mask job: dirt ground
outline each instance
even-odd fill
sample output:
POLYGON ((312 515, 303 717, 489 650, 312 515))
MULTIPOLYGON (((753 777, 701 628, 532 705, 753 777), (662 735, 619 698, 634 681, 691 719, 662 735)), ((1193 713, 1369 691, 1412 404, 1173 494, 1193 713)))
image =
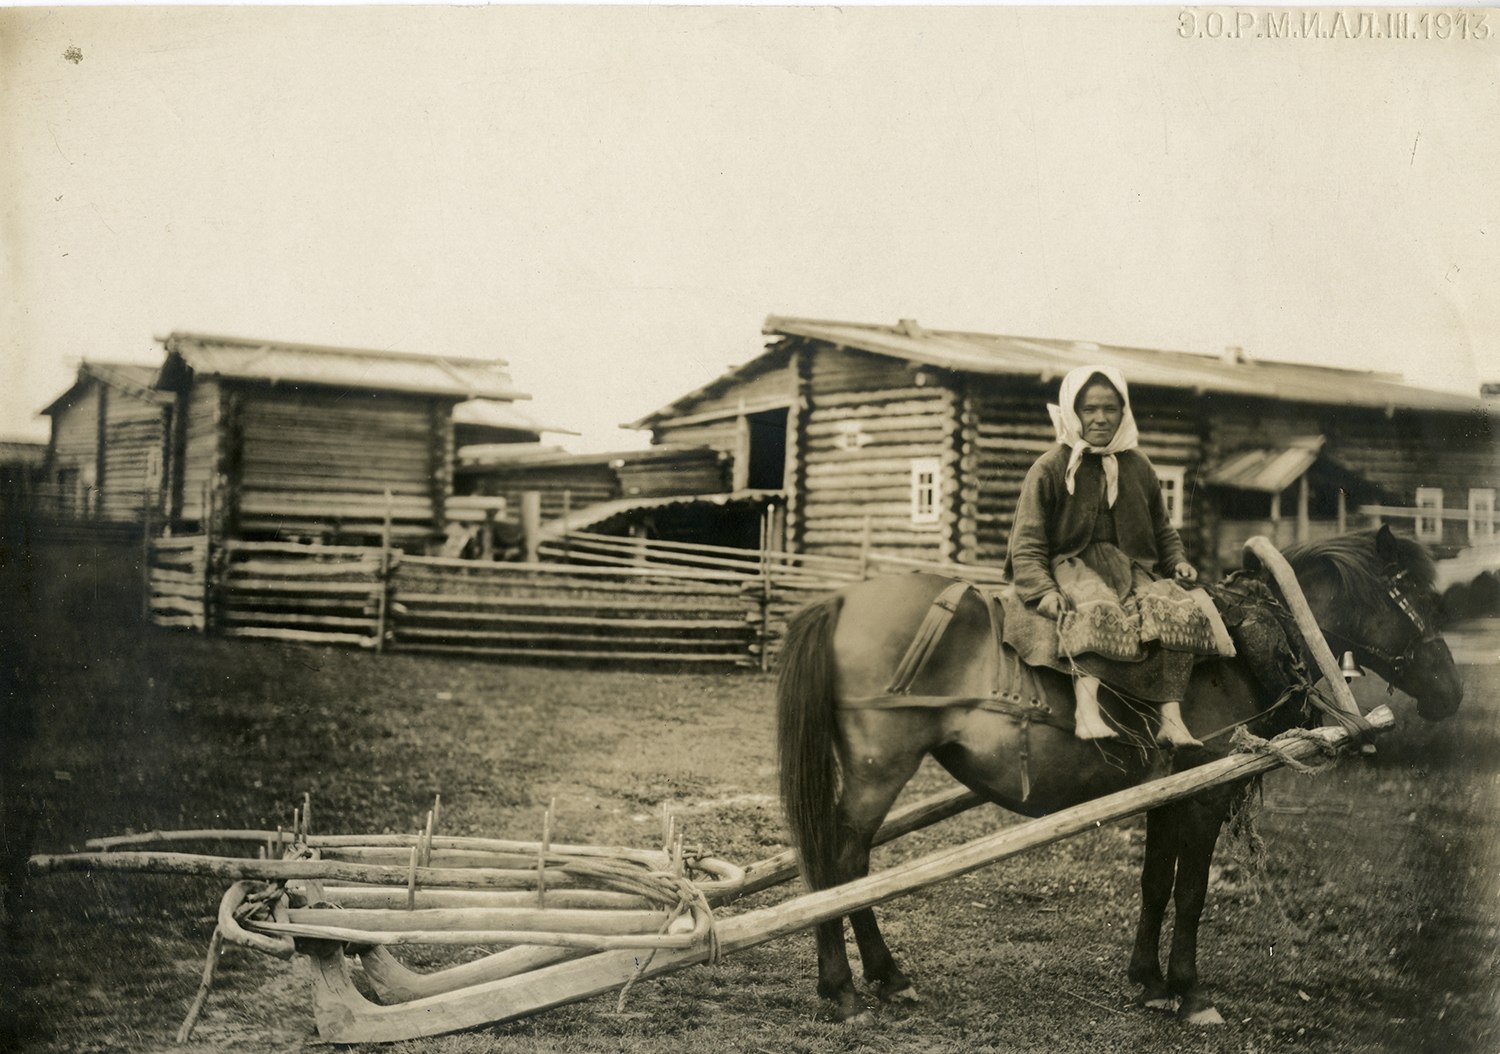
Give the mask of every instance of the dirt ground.
MULTIPOLYGON (((771 679, 760 675, 542 668, 203 638, 140 626, 129 552, 58 551, 21 559, 12 548, 1 567, 4 717, 0 727, 0 882, 6 883, 0 966, 0 1048, 34 1051, 296 1050, 316 1044, 305 969, 232 948, 191 1045, 175 1049, 171 1040, 194 992, 221 888, 211 881, 97 874, 25 878, 27 855, 80 848, 85 837, 161 827, 264 826, 285 822, 308 790, 322 831, 414 831, 440 791, 446 832, 537 838, 546 802, 556 798, 559 840, 651 845, 663 802, 687 817, 689 839, 743 864, 784 847, 773 781, 771 679)), ((929 1051, 1500 1051, 1500 855, 1496 816, 1500 797, 1500 626, 1472 624, 1450 638, 1465 667, 1468 699, 1456 719, 1427 725, 1398 697, 1399 726, 1372 757, 1355 757, 1316 777, 1279 773, 1266 780, 1260 824, 1270 855, 1258 869, 1221 846, 1199 958, 1228 1024, 1200 1032, 1134 1006, 1124 972, 1135 913, 1143 824, 1128 821, 898 900, 880 911, 888 938, 926 999, 855 1030, 828 1023, 814 994, 812 938, 802 934, 634 988, 622 1013, 606 996, 509 1024, 387 1049, 459 1054, 475 1051, 665 1052, 694 1047, 750 1052, 929 1051)), ((1016 819, 984 807, 877 852, 877 866, 969 838, 1016 819)), ((908 788, 912 798, 952 785, 931 765, 908 788)), ((1372 678, 1358 685, 1372 702, 1384 695, 1372 678)), ((786 888, 750 900, 752 907, 789 894, 786 888)))

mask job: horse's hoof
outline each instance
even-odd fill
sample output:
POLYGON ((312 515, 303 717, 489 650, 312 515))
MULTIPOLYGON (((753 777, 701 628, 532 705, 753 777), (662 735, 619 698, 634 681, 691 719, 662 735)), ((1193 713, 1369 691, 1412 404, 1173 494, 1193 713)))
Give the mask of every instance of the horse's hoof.
POLYGON ((1169 996, 1147 997, 1143 996, 1140 1001, 1140 1005, 1144 1008, 1158 1011, 1173 1012, 1177 1009, 1176 1001, 1169 996))
POLYGON ((861 1009, 859 1012, 849 1017, 841 1019, 838 1024, 850 1028, 858 1028, 872 1024, 874 1020, 874 1014, 868 1009, 861 1009))
POLYGON ((893 1005, 914 1005, 923 1002, 922 998, 917 991, 914 986, 908 985, 900 990, 892 991, 881 991, 879 997, 885 1003, 893 1005))
POLYGON ((1184 1024, 1202 1027, 1222 1026, 1226 1023, 1219 1011, 1211 1005, 1192 1010, 1185 1010, 1179 1014, 1180 1021, 1184 1024))

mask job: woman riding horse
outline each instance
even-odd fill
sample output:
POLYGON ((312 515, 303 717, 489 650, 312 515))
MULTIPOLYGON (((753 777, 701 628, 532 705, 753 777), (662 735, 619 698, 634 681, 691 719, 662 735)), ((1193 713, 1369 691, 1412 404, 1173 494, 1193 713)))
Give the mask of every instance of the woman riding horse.
MULTIPOLYGON (((873 837, 901 790, 929 754, 963 784, 1004 808, 1030 816, 1043 815, 1178 769, 1206 762, 1229 751, 1227 732, 1238 725, 1263 738, 1320 719, 1305 685, 1269 683, 1246 658, 1207 658, 1196 665, 1183 703, 1187 718, 1204 738, 1204 748, 1171 752, 1148 749, 1149 729, 1139 710, 1106 688, 1099 701, 1127 736, 1080 741, 1071 732, 1071 685, 1063 675, 1044 668, 1014 682, 995 635, 1003 614, 981 593, 934 574, 881 576, 850 586, 803 609, 788 626, 777 693, 782 798, 806 882, 818 890, 866 875, 873 837), (944 597, 952 620, 914 674, 902 660, 944 597)), ((1286 554, 1320 628, 1338 646, 1418 701, 1419 714, 1434 721, 1454 713, 1463 688, 1447 648, 1436 633, 1432 564, 1420 546, 1383 528, 1301 547, 1286 554)), ((1226 786, 1148 813, 1140 917, 1129 972, 1147 1006, 1175 1007, 1187 1023, 1221 1021, 1197 976, 1197 935, 1214 847, 1222 823, 1243 787, 1226 786), (1168 968, 1161 969, 1159 939, 1168 902, 1176 908, 1168 968)), ((837 1018, 850 1021, 868 1013, 853 986, 841 919, 818 925, 819 993, 834 1003, 837 1018)), ((883 1000, 914 999, 913 987, 886 945, 871 909, 850 915, 866 974, 883 1000)), ((1275 603, 1262 582, 1243 579, 1244 614, 1257 624, 1275 626, 1275 603)))
MULTIPOLYGON (((1060 443, 1036 460, 1023 484, 1009 541, 1006 571, 1021 599, 1058 624, 1058 653, 1066 661, 1092 652, 1125 663, 1145 659, 1147 645, 1158 645, 1160 719, 1156 739, 1172 747, 1201 746, 1183 723, 1179 706, 1191 674, 1195 653, 1214 654, 1224 634, 1211 604, 1201 606, 1177 583, 1193 583, 1198 576, 1168 515, 1155 469, 1138 447, 1138 433, 1124 377, 1111 366, 1085 366, 1069 372, 1062 381, 1058 404, 1048 406, 1060 443)), ((1081 739, 1111 738, 1119 734, 1101 716, 1097 700, 1101 681, 1096 675, 1075 671, 1075 734, 1081 739)))

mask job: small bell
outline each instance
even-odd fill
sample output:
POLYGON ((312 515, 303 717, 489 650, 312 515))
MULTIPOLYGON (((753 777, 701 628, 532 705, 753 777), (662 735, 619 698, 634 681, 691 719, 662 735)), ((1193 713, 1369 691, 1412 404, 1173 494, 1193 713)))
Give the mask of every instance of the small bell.
POLYGON ((1341 672, 1347 684, 1364 675, 1362 670, 1354 658, 1352 651, 1344 651, 1341 663, 1341 672))

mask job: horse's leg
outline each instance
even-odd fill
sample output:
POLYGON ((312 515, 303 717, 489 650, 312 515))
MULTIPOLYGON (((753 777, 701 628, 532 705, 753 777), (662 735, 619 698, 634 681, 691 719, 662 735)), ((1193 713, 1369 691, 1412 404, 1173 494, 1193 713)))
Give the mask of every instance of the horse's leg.
POLYGON ((1172 1010, 1172 998, 1160 966, 1160 935, 1167 905, 1172 895, 1179 848, 1179 827, 1175 804, 1158 808, 1147 814, 1146 844, 1141 876, 1141 909, 1128 974, 1131 981, 1143 987, 1138 999, 1140 1005, 1154 1009, 1172 1010))
POLYGON ((1180 999, 1178 1017, 1186 1023, 1200 1025, 1221 1025, 1223 1020, 1206 991, 1199 986, 1196 962, 1198 927, 1205 903, 1212 856, 1221 826, 1227 814, 1229 797, 1212 793, 1205 798, 1185 801, 1179 807, 1180 830, 1177 873, 1174 895, 1175 917, 1167 978, 1169 990, 1180 999))
MULTIPOLYGON (((923 755, 914 751, 907 756, 862 759, 865 763, 851 766, 838 806, 838 844, 836 855, 839 883, 866 876, 873 838, 903 786, 914 774, 923 755)), ((857 1022, 869 1016, 854 990, 841 919, 818 926, 819 994, 835 1002, 835 1015, 839 1020, 857 1022)), ((908 978, 900 971, 881 935, 872 909, 863 909, 850 915, 867 982, 875 984, 881 1000, 916 999, 908 978)))

